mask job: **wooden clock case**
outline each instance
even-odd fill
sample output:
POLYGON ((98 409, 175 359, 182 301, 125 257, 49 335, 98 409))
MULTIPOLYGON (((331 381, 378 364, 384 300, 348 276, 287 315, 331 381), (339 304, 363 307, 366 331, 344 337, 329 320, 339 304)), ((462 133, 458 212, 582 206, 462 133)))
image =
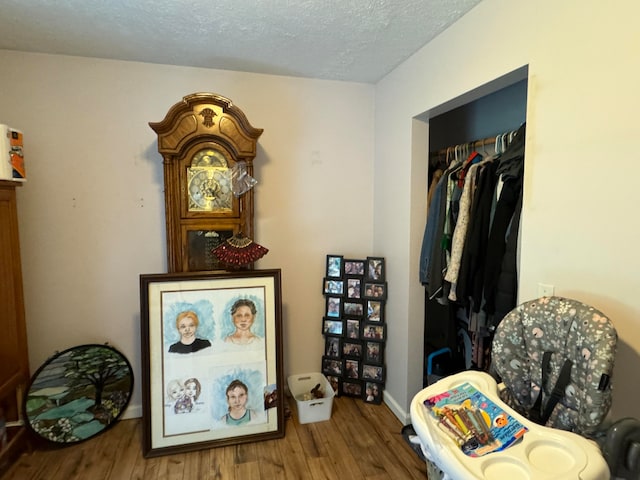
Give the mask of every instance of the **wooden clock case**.
POLYGON ((230 192, 232 168, 240 162, 244 162, 247 175, 253 176, 253 160, 256 156, 257 140, 264 130, 252 127, 242 111, 227 98, 213 93, 195 93, 187 96, 171 107, 162 121, 148 123, 158 136, 158 151, 163 156, 165 191, 165 204, 168 268, 169 272, 215 270, 223 268, 211 252, 213 248, 235 234, 241 233, 250 238, 254 237, 254 197, 252 188, 237 197, 230 192), (204 186, 199 175, 207 182, 207 176, 216 185, 204 193, 204 186), (215 168, 206 165, 212 160, 216 164, 215 168))

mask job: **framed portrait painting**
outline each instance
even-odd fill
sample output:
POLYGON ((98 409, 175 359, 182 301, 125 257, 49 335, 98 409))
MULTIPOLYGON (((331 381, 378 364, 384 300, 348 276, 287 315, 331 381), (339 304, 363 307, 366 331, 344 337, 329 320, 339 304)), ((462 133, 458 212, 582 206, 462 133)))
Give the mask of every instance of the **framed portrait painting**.
POLYGON ((284 436, 281 294, 280 270, 256 270, 237 272, 189 272, 140 275, 143 418, 143 456, 150 457, 228 445, 280 438, 284 436))

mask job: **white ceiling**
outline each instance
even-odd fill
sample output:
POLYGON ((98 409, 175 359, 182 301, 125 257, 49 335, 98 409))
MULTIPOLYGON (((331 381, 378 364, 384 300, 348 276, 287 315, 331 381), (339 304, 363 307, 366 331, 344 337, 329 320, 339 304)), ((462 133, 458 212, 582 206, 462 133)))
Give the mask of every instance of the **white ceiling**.
POLYGON ((135 61, 360 82, 375 83, 482 0, 0 0, 0 49, 135 61))

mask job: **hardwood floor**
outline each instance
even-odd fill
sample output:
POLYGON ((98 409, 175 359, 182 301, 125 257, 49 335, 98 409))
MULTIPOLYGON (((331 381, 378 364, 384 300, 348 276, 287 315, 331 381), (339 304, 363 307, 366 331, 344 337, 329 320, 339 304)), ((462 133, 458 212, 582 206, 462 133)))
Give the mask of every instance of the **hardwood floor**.
POLYGON ((283 439, 273 440, 146 459, 141 455, 141 419, 123 420, 104 433, 88 441, 72 446, 53 450, 37 449, 32 453, 24 455, 2 476, 1 480, 136 480, 151 479, 174 480, 197 480, 348 479, 385 480, 426 479, 426 466, 406 443, 401 434, 402 425, 386 405, 372 405, 355 398, 341 397, 333 400, 332 420, 301 425, 298 421, 294 401, 287 399, 292 406, 291 416, 286 420, 286 434, 283 439))

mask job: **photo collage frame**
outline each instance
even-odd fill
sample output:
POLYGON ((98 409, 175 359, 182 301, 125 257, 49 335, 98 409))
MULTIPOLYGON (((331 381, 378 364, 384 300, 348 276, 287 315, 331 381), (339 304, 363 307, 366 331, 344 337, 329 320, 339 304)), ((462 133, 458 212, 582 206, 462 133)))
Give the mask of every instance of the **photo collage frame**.
POLYGON ((342 255, 329 254, 326 258, 326 268, 322 292, 325 299, 325 307, 321 329, 325 342, 322 364, 322 372, 332 384, 337 395, 360 397, 367 403, 380 404, 385 381, 386 368, 384 360, 384 350, 387 333, 387 324, 384 313, 387 296, 386 267, 384 257, 367 257, 363 259, 346 258, 342 255))

